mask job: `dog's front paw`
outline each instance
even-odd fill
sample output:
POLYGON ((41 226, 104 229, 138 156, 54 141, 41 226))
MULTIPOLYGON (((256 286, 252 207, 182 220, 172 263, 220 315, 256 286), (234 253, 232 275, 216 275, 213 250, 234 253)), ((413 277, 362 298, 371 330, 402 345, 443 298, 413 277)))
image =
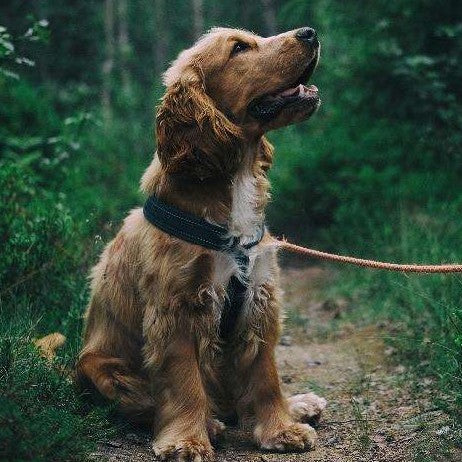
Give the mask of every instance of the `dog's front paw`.
POLYGON ((214 455, 213 450, 209 442, 200 439, 192 438, 184 439, 179 441, 174 444, 170 444, 161 442, 154 442, 153 447, 156 456, 162 461, 195 462, 209 462, 214 460, 214 455))
POLYGON ((259 442, 262 449, 281 452, 305 451, 314 449, 317 439, 316 431, 309 424, 291 423, 276 430, 269 431, 257 428, 255 434, 259 442))
POLYGON ((318 423, 321 417, 321 415, 327 404, 327 401, 323 398, 318 396, 314 393, 298 394, 287 399, 290 414, 293 420, 300 422, 314 424, 318 423))

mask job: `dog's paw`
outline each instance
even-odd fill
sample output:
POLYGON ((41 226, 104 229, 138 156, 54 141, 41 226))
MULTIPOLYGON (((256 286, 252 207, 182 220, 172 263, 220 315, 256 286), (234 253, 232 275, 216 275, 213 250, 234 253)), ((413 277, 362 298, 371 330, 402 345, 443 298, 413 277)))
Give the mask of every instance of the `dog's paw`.
POLYGON ((178 441, 174 444, 166 444, 154 442, 153 449, 156 456, 162 461, 193 462, 210 462, 214 460, 214 455, 213 450, 209 442, 193 438, 178 441))
POLYGON ((287 399, 290 414, 293 420, 300 422, 314 424, 318 423, 321 417, 321 415, 327 404, 327 402, 324 398, 320 397, 313 393, 308 393, 304 394, 297 394, 287 399))
POLYGON ((261 448, 266 450, 282 452, 305 451, 314 449, 317 439, 316 431, 309 424, 291 423, 273 432, 268 432, 256 430, 257 441, 259 440, 261 448))
POLYGON ((207 422, 207 429, 209 437, 212 442, 217 441, 220 437, 225 429, 226 428, 224 423, 223 423, 219 420, 214 418, 210 418, 207 422))

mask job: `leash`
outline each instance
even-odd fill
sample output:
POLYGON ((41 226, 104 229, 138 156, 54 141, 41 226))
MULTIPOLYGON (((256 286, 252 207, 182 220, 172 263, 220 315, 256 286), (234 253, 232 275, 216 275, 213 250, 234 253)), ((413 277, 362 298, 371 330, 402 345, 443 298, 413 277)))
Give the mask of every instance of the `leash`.
POLYGON ((291 243, 283 239, 274 239, 277 247, 295 254, 298 254, 317 259, 353 265, 366 268, 385 270, 396 272, 409 273, 440 273, 444 274, 451 273, 458 273, 462 272, 462 264, 421 265, 417 264, 401 264, 377 261, 329 253, 308 248, 291 243))

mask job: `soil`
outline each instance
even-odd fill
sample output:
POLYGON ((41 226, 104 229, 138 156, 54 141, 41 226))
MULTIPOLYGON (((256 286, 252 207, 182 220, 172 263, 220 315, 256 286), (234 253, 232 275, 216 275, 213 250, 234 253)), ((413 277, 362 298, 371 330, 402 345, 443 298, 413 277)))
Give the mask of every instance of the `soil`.
MULTIPOLYGON (((344 311, 352 309, 346 300, 326 300, 323 289, 334 283, 332 272, 318 267, 284 269, 283 281, 287 319, 285 331, 277 350, 277 359, 284 392, 288 395, 312 391, 327 399, 328 405, 317 428, 319 440, 317 448, 309 453, 282 454, 262 452, 253 444, 250 431, 233 428, 226 428, 224 439, 216 448, 217 462, 252 461, 315 462, 385 461, 389 462, 462 461, 462 451, 450 445, 452 429, 448 417, 434 405, 435 388, 431 378, 416 379, 404 366, 397 363, 396 352, 384 342, 389 325, 371 325, 359 328, 342 320, 344 311)), ((156 461, 150 446, 150 434, 135 432, 131 429, 129 433, 109 441, 102 442, 92 459, 115 461, 156 461)))

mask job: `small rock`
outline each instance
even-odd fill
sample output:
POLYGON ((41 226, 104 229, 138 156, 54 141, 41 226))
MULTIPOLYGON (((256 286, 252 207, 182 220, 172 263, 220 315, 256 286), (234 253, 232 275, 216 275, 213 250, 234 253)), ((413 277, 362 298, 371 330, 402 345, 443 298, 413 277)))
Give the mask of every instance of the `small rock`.
POLYGON ((437 430, 436 433, 438 436, 442 436, 447 435, 450 431, 450 427, 448 426, 443 426, 443 427, 437 430))
POLYGON ((383 449, 384 448, 386 448, 386 437, 382 435, 378 434, 374 435, 373 435, 371 439, 379 447, 383 449))
POLYGON ((289 335, 283 335, 280 340, 280 345, 285 346, 291 346, 292 344, 292 337, 289 335))
POLYGON ((354 324, 350 322, 344 324, 342 329, 340 333, 343 336, 347 336, 353 334, 356 330, 356 328, 354 324))
POLYGON ((308 360, 307 359, 306 364, 308 367, 314 367, 319 366, 323 363, 321 361, 317 360, 308 360))
POLYGON ((269 462, 270 459, 265 455, 261 455, 260 458, 261 461, 264 462, 269 462))
POLYGON ((337 298, 339 299, 328 299, 323 302, 321 306, 323 310, 328 311, 336 311, 345 309, 348 305, 348 301, 347 300, 342 298, 337 298))
POLYGON ((387 347, 384 352, 386 356, 390 356, 396 353, 396 349, 392 347, 387 347))
POLYGON ((112 440, 114 441, 109 441, 105 442, 106 445, 118 448, 122 446, 122 443, 118 441, 112 440))
POLYGON ((406 371, 406 367, 403 365, 398 365, 394 370, 397 374, 401 374, 405 372, 406 371))
POLYGON ((414 412, 414 407, 412 406, 400 406, 395 409, 394 412, 401 417, 412 414, 413 410, 414 412))
POLYGON ((330 438, 325 442, 326 446, 333 446, 339 443, 339 438, 336 436, 334 436, 330 438))
POLYGON ((294 380, 292 376, 290 375, 282 375, 281 379, 283 383, 287 384, 292 383, 293 383, 294 380))

